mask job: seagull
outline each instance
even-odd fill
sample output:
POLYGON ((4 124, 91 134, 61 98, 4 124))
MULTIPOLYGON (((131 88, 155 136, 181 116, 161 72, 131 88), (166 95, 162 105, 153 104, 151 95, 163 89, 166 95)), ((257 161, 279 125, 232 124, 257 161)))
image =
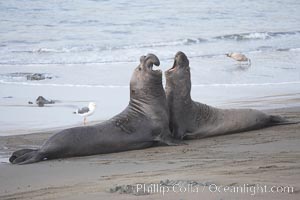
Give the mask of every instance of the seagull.
POLYGON ((94 112, 96 108, 96 103, 92 102, 90 102, 88 106, 89 107, 85 107, 77 109, 74 113, 75 114, 79 115, 84 117, 84 125, 86 125, 86 118, 94 113, 94 112))
POLYGON ((250 64, 251 66, 251 60, 244 55, 245 54, 237 53, 230 53, 226 54, 226 56, 231 58, 235 60, 241 62, 239 63, 243 62, 247 62, 249 66, 250 64))

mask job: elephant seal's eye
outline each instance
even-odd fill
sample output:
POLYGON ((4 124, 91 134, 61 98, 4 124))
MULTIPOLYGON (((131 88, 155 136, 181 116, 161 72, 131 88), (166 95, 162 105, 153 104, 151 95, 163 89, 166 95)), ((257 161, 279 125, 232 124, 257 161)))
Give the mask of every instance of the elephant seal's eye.
POLYGON ((139 67, 138 70, 141 71, 141 67, 139 67))

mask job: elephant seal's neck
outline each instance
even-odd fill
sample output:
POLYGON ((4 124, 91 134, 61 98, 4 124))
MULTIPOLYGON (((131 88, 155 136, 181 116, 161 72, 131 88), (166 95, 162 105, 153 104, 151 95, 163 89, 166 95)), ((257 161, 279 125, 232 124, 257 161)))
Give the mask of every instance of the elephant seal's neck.
POLYGON ((132 110, 143 113, 152 113, 154 109, 155 110, 159 110, 167 113, 167 102, 165 92, 162 83, 161 79, 160 81, 152 81, 154 82, 144 84, 139 87, 130 87, 130 100, 129 105, 132 110))
POLYGON ((191 81, 190 79, 180 80, 176 80, 175 78, 166 76, 166 85, 165 89, 167 101, 169 105, 178 106, 190 104, 192 103, 191 92, 191 81))

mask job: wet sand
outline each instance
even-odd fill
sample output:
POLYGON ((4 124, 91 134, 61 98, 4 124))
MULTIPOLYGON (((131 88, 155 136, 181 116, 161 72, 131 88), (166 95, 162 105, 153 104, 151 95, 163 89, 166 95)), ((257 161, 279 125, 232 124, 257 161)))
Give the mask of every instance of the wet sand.
MULTIPOLYGON (((155 147, 147 149, 101 155, 47 161, 28 165, 13 165, 6 163, 0 163, 0 199, 6 200, 11 199, 65 199, 152 199, 300 199, 300 124, 288 125, 271 127, 259 130, 198 140, 187 141, 188 145, 167 147, 155 147), (121 188, 127 186, 134 186, 138 183, 166 185, 167 182, 182 184, 194 183, 194 191, 180 192, 178 188, 174 192, 170 186, 170 191, 163 196, 162 192, 137 193, 121 188), (280 187, 288 186, 293 187, 293 192, 267 193, 258 192, 254 196, 252 192, 224 192, 224 186, 235 187, 241 187, 245 184, 248 188, 256 186, 265 186, 269 189, 273 186, 280 187), (211 185, 223 186, 219 192, 215 192, 211 185), (196 188, 200 188, 197 193, 196 188)), ((23 135, 7 136, 0 137, 0 150, 6 157, 15 150, 26 147, 36 147, 42 144, 54 132, 49 130, 48 132, 23 135)), ((273 114, 280 114, 294 121, 300 121, 300 107, 272 110, 266 111, 273 114)))

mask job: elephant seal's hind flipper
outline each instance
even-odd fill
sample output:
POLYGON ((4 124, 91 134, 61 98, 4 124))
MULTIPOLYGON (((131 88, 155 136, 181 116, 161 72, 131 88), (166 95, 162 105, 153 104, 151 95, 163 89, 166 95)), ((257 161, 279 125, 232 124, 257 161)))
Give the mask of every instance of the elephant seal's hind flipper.
POLYGON ((23 155, 33 151, 38 151, 35 149, 20 149, 22 150, 18 150, 14 152, 13 153, 9 159, 10 163, 13 163, 15 159, 19 158, 19 157, 23 156, 23 155))
POLYGON ((38 162, 43 160, 44 158, 44 156, 38 151, 31 151, 27 153, 26 153, 23 155, 19 157, 12 161, 14 162, 11 163, 16 164, 20 164, 18 165, 27 164, 38 162))
POLYGON ((281 125, 286 125, 299 124, 300 122, 300 121, 298 121, 292 122, 294 121, 289 121, 289 120, 283 117, 276 115, 270 115, 270 126, 281 125))

